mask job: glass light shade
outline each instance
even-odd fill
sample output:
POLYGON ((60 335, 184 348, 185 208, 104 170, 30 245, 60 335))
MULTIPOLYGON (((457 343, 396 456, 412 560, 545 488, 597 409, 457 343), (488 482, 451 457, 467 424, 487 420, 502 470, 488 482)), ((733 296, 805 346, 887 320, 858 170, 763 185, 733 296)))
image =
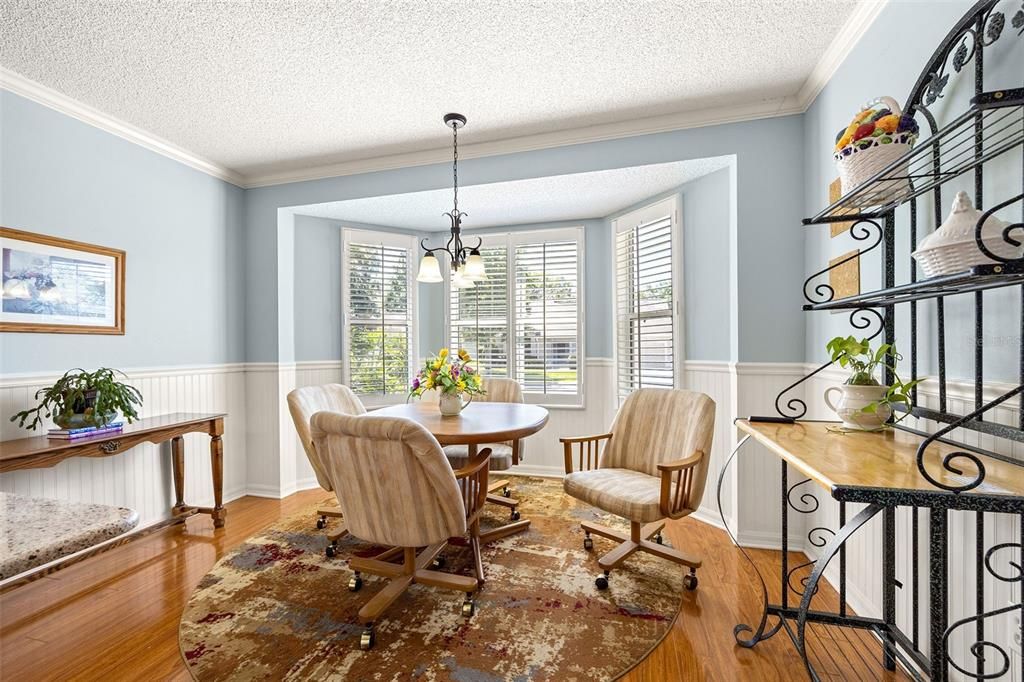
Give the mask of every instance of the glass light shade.
POLYGON ((471 281, 481 281, 487 279, 484 262, 482 257, 478 251, 474 249, 470 254, 465 265, 465 277, 471 281))
POLYGON ((418 282, 438 283, 443 281, 438 260, 432 253, 426 253, 421 260, 417 277, 418 282))
POLYGON ((466 289, 475 288, 475 283, 466 276, 466 266, 460 266, 452 273, 452 286, 458 289, 466 289))

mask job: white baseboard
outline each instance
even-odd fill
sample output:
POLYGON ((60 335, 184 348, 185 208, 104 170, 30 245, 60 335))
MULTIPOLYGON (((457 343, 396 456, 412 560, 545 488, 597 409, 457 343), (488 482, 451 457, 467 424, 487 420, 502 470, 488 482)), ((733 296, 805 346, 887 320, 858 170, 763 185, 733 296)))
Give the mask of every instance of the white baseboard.
MULTIPOLYGON (((564 471, 563 467, 539 465, 530 465, 520 464, 509 469, 507 473, 511 475, 530 476, 549 478, 564 478, 564 471)), ((491 477, 500 476, 502 472, 491 472, 491 477)))

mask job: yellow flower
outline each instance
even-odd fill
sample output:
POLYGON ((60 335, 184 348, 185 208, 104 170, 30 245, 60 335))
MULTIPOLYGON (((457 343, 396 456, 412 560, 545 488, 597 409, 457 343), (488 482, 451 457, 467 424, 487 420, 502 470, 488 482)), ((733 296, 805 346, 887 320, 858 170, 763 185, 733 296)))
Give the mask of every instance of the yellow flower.
POLYGON ((432 371, 433 370, 439 370, 443 362, 439 359, 434 361, 431 366, 432 371))
POLYGON ((442 359, 446 358, 449 354, 449 349, 447 348, 443 348, 438 352, 438 357, 442 359))
POLYGON ((423 386, 424 388, 428 389, 432 389, 433 387, 433 382, 432 377, 428 376, 424 379, 423 386))
POLYGON ((469 353, 464 349, 458 349, 458 357, 465 362, 469 362, 471 359, 469 353))
POLYGON ((466 389, 466 382, 461 380, 457 382, 457 390, 461 393, 465 391, 466 389))

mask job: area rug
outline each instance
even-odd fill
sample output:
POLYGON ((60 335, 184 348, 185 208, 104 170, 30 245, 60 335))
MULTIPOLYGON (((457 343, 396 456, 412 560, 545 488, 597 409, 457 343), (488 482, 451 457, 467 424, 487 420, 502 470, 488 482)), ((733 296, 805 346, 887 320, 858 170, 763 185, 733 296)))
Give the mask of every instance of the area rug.
MULTIPOLYGON (((468 619, 460 614, 461 594, 415 584, 376 624, 376 644, 370 651, 360 651, 358 609, 385 584, 385 579, 363 575, 364 588, 355 594, 347 590, 350 572, 345 557, 374 555, 383 549, 350 537, 340 542, 337 558, 326 558, 324 533, 314 529, 316 504, 251 538, 225 557, 200 581, 181 618, 179 637, 183 657, 193 677, 202 682, 222 680, 409 680, 475 682, 506 680, 608 680, 617 678, 639 663, 666 635, 679 611, 684 571, 679 566, 645 555, 635 555, 612 574, 609 590, 596 590, 597 556, 614 547, 611 542, 594 536, 594 552, 584 551, 579 521, 590 520, 621 527, 623 522, 564 495, 560 481, 535 478, 513 478, 522 516, 533 521, 528 531, 499 540, 484 548, 485 587, 477 593, 475 614, 468 619)), ((444 570, 471 575, 471 554, 465 544, 446 548, 444 570)), ((488 504, 484 528, 506 523, 508 510, 488 504)))

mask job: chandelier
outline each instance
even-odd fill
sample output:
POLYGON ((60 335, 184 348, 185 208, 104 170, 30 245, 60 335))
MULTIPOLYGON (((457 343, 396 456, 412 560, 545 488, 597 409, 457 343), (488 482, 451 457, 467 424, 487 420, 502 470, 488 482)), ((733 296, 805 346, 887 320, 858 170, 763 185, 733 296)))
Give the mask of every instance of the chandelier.
POLYGON ((450 113, 443 116, 445 125, 451 127, 453 132, 453 176, 454 206, 452 211, 442 214, 449 218, 451 223, 451 236, 445 246, 431 249, 426 246, 426 239, 421 240, 421 247, 425 252, 420 263, 417 281, 434 283, 443 281, 438 260, 434 252, 443 251, 450 261, 452 286, 456 288, 473 288, 475 282, 486 279, 484 262, 479 250, 483 240, 477 237, 477 246, 469 248, 463 244, 461 236, 461 219, 468 215, 458 209, 458 179, 457 166, 458 160, 457 131, 466 124, 466 117, 457 113, 450 113))

